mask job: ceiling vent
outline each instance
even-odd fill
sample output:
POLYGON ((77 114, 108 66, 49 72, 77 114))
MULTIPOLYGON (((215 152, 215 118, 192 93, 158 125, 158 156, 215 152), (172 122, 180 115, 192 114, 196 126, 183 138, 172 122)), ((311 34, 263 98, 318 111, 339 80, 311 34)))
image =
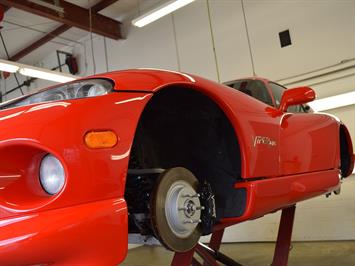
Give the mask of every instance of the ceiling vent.
POLYGON ((289 30, 284 30, 286 31, 279 32, 279 35, 281 48, 288 46, 292 44, 289 30))

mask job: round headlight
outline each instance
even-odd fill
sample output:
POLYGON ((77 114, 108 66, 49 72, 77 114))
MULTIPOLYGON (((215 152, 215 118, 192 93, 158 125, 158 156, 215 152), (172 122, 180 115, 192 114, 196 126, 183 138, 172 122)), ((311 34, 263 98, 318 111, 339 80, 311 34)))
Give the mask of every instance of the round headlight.
POLYGON ((52 195, 56 194, 63 188, 65 181, 65 174, 63 166, 61 163, 57 158, 50 154, 48 154, 42 159, 40 167, 40 182, 43 188, 48 194, 52 195))

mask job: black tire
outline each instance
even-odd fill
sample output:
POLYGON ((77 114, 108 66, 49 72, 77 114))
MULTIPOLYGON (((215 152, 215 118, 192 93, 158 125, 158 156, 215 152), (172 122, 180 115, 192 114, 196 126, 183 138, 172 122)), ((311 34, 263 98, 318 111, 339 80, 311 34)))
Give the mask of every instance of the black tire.
POLYGON ((199 182, 195 176, 188 170, 182 167, 175 167, 167 170, 160 174, 153 190, 150 203, 151 217, 151 221, 154 233, 158 240, 167 248, 176 252, 185 252, 193 248, 197 244, 202 232, 200 224, 196 227, 192 233, 186 237, 180 237, 176 235, 170 227, 166 216, 165 203, 167 198, 167 194, 171 186, 178 181, 183 181, 189 184, 197 192, 199 187, 199 182))

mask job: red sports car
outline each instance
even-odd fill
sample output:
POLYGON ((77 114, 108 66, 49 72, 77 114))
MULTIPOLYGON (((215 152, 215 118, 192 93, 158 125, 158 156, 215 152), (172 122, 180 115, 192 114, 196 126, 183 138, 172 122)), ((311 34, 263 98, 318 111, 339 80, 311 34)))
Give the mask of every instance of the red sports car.
POLYGON ((116 265, 125 259, 129 232, 155 237, 167 248, 181 252, 191 249, 202 235, 210 234, 216 225, 229 225, 256 218, 292 205, 299 201, 340 189, 340 179, 352 174, 354 162, 352 143, 347 128, 334 116, 313 112, 304 104, 315 99, 314 91, 307 87, 288 89, 264 79, 254 78, 239 80, 223 85, 192 75, 169 71, 142 69, 114 72, 90 77, 54 87, 2 104, 0 114, 0 265, 76 265, 116 265))

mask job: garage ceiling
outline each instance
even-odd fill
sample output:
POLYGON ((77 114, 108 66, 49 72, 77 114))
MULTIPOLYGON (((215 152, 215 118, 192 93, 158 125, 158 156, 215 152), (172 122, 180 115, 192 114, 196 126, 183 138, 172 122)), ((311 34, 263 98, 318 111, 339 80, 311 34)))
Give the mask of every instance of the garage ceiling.
MULTIPOLYGON (((10 7, 10 5, 28 5, 35 8, 42 8, 35 5, 29 0, 16 0, 14 1, 0 0, 0 4, 4 6, 6 11, 4 18, 0 25, 2 26, 1 32, 3 36, 10 56, 10 60, 15 61, 19 61, 28 64, 34 64, 41 60, 52 52, 65 46, 73 45, 87 35, 89 31, 70 26, 54 20, 25 11, 15 7, 10 7), (54 34, 59 36, 52 38, 48 37, 54 34), (43 42, 39 42, 42 38, 43 42), (32 49, 34 45, 36 49, 32 49)), ((117 23, 117 27, 120 27, 119 21, 122 21, 133 14, 137 13, 138 7, 149 0, 65 0, 67 1, 59 0, 62 6, 73 4, 86 9, 93 8, 92 11, 99 10, 98 17, 117 23)), ((4 47, 0 44, 0 58, 7 59, 4 47)), ((40 0, 53 4, 55 0, 40 0)), ((47 9, 50 13, 59 14, 47 9)), ((149 2, 155 3, 158 1, 150 1, 149 2)), ((122 37, 114 38, 112 39, 117 39, 122 37)))

